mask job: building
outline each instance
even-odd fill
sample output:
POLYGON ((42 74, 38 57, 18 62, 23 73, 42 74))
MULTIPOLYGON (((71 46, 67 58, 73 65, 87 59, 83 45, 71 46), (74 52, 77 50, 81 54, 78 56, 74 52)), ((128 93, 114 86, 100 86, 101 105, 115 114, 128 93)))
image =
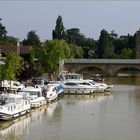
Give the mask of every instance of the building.
POLYGON ((0 45, 0 52, 4 57, 8 52, 12 51, 10 52, 14 52, 21 55, 27 54, 31 49, 32 51, 32 46, 21 46, 7 45, 0 45))

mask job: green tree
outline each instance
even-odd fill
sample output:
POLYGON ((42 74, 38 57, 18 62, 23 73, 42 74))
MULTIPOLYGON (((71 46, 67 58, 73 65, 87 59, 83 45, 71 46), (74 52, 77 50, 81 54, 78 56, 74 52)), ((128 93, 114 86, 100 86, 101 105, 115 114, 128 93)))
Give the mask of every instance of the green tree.
POLYGON ((134 56, 135 54, 135 37, 131 35, 128 34, 126 37, 125 35, 118 37, 120 38, 118 38, 113 42, 114 46, 114 52, 118 55, 120 55, 122 51, 122 49, 126 48, 130 48, 133 52, 134 50, 133 54, 134 52, 134 56))
POLYGON ((85 39, 84 34, 83 36, 80 32, 80 29, 76 28, 70 28, 72 29, 67 29, 66 32, 66 38, 65 36, 66 41, 70 44, 75 44, 79 46, 82 46, 82 43, 80 42, 85 42, 83 40, 85 39))
POLYGON ((6 27, 2 25, 1 21, 2 19, 0 17, 0 40, 1 42, 4 38, 5 39, 7 33, 6 28, 6 27))
POLYGON ((99 58, 103 58, 104 55, 107 47, 109 46, 109 37, 108 32, 104 29, 102 30, 101 31, 98 43, 98 54, 99 58))
POLYGON ((76 45, 72 44, 68 45, 70 46, 71 53, 70 57, 73 58, 83 58, 83 52, 82 48, 76 45))
MULTIPOLYGON (((91 57, 91 52, 95 52, 95 42, 94 40, 90 38, 86 38, 81 32, 80 34, 80 29, 76 28, 73 28, 66 30, 66 34, 65 38, 68 44, 74 44, 80 47, 81 47, 81 48, 83 51, 83 56, 84 58, 88 58, 91 57)), ((93 58, 93 55, 92 56, 93 58)))
POLYGON ((59 41, 61 40, 52 40, 48 42, 44 44, 44 45, 41 49, 40 59, 42 66, 44 69, 44 71, 46 71, 50 73, 52 74, 50 75, 54 75, 58 72, 59 64, 60 60, 62 60, 66 58, 69 58, 70 54, 70 49, 67 43, 63 40, 59 41))
POLYGON ((17 45, 18 39, 12 36, 6 36, 6 37, 3 44, 6 45, 17 45))
POLYGON ((36 31, 35 31, 31 30, 33 31, 28 32, 27 37, 27 39, 24 39, 22 42, 23 45, 27 45, 40 46, 40 42, 41 43, 39 38, 37 34, 36 35, 36 31))
POLYGON ((35 52, 34 48, 28 52, 24 57, 24 60, 28 62, 30 63, 28 64, 34 64, 35 58, 35 52))
POLYGON ((65 29, 63 25, 62 17, 59 15, 56 21, 56 23, 55 30, 53 30, 52 35, 53 39, 60 39, 58 40, 64 39, 65 35, 65 30, 64 32, 65 29))
POLYGON ((132 49, 128 48, 125 48, 121 50, 120 58, 125 59, 130 59, 134 58, 134 51, 132 49))
POLYGON ((20 56, 13 52, 9 52, 6 57, 5 62, 5 63, 2 68, 4 71, 2 72, 3 76, 3 78, 1 79, 11 80, 15 79, 17 75, 18 76, 20 74, 23 69, 22 60, 22 58, 20 56))

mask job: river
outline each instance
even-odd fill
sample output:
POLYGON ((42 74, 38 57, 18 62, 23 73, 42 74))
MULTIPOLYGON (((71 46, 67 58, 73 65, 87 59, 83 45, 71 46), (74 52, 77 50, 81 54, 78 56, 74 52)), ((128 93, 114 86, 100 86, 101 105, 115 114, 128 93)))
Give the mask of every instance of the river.
POLYGON ((140 77, 114 77, 106 79, 110 82, 114 84, 114 87, 110 95, 101 95, 91 96, 87 95, 81 96, 70 95, 70 96, 66 95, 61 99, 47 107, 44 107, 33 112, 29 115, 25 117, 15 120, 16 121, 4 124, 0 124, 0 140, 140 140, 140 81, 140 77))

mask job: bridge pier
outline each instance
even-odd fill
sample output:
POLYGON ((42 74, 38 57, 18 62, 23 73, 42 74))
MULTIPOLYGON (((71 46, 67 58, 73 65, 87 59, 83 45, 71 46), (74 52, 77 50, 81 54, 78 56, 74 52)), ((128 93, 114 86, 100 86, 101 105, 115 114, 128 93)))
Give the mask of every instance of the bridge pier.
POLYGON ((106 72, 106 76, 116 76, 114 70, 108 66, 108 67, 105 72, 106 72))

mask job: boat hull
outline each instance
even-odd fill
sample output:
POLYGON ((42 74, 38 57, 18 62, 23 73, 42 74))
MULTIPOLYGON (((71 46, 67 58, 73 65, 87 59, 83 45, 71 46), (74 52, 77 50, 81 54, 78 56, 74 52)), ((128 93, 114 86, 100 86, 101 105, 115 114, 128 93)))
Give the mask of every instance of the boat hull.
POLYGON ((57 100, 57 96, 58 98, 57 94, 51 97, 46 97, 47 104, 48 103, 52 102, 56 100, 57 100))
POLYGON ((5 121, 11 120, 24 115, 31 112, 30 107, 29 109, 19 112, 18 112, 14 114, 8 114, 0 112, 0 120, 5 121))
POLYGON ((64 88, 64 93, 67 94, 90 94, 94 92, 94 90, 92 89, 86 88, 88 89, 84 88, 64 88))

